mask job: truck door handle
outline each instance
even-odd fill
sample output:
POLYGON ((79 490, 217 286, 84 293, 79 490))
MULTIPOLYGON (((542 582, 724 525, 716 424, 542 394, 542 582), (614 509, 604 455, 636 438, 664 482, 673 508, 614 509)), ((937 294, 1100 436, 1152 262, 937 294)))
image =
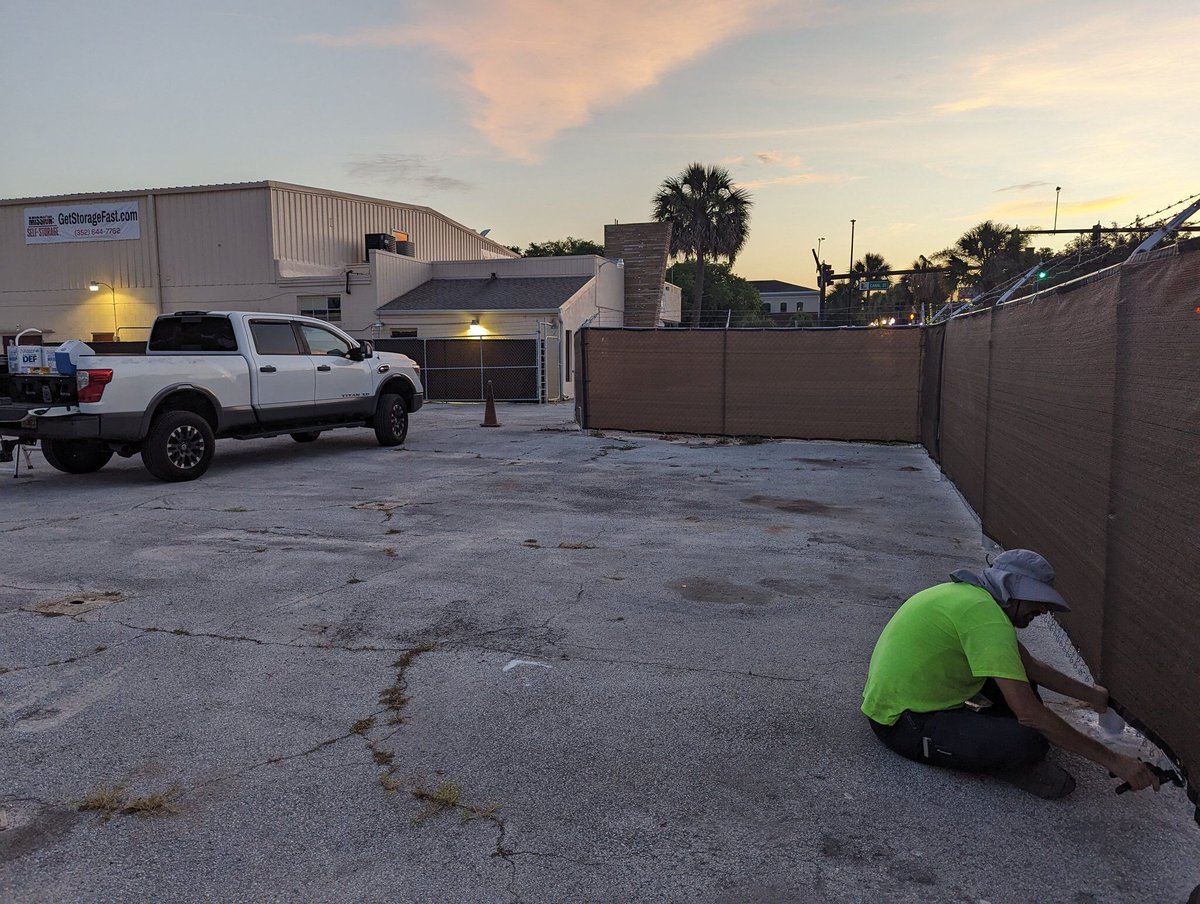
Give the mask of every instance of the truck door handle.
POLYGON ((260 372, 265 373, 274 373, 278 370, 275 366, 271 365, 268 365, 260 367, 260 372))
POLYGON ((331 365, 319 365, 317 368, 318 371, 326 371, 326 372, 331 370, 331 365))
POLYGON ((388 372, 390 369, 389 365, 385 364, 380 364, 377 369, 377 372, 382 374, 388 372))

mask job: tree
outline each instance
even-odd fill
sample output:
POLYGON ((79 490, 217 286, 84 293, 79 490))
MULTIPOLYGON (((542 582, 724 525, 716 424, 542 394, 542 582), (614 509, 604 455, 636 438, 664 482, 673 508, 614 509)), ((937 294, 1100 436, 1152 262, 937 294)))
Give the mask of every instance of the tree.
MULTIPOLYGON (((763 313, 761 295, 748 281, 732 272, 729 263, 713 262, 705 270, 705 292, 707 301, 702 324, 695 325, 746 327, 772 326, 772 322, 763 313)), ((696 269, 694 260, 686 259, 671 266, 666 274, 667 281, 680 287, 682 298, 681 318, 687 323, 694 309, 696 269)))
POLYGON ((523 253, 525 257, 570 256, 575 255, 593 255, 604 256, 604 247, 592 241, 569 236, 562 240, 551 240, 544 242, 531 242, 523 253))
MULTIPOLYGON (((852 268, 854 283, 870 281, 884 281, 891 285, 888 276, 891 266, 882 255, 868 251, 852 268)), ((859 302, 863 315, 859 320, 864 322, 868 320, 873 321, 878 320, 882 312, 882 296, 878 294, 881 290, 865 288, 866 298, 861 297, 862 288, 855 288, 851 297, 859 302)))
POLYGON ((904 276, 902 281, 908 290, 911 301, 915 307, 928 306, 928 313, 932 313, 948 300, 953 290, 953 285, 947 274, 938 268, 938 264, 921 254, 911 265, 910 269, 922 271, 904 276))
POLYGON ((699 326, 705 297, 705 267, 723 257, 732 265, 747 239, 751 196, 746 190, 734 186, 729 172, 724 167, 693 163, 677 176, 664 181, 653 199, 653 216, 655 220, 672 224, 670 254, 675 257, 694 257, 694 284, 695 300, 691 308, 691 326, 699 326))
POLYGON ((938 253, 933 257, 950 268, 951 274, 959 284, 972 281, 979 291, 986 292, 994 289, 1030 266, 1032 262, 1024 252, 1029 243, 1029 237, 1004 224, 986 220, 973 227, 961 236, 953 246, 938 253), (977 268, 974 277, 969 276, 972 267, 977 268))

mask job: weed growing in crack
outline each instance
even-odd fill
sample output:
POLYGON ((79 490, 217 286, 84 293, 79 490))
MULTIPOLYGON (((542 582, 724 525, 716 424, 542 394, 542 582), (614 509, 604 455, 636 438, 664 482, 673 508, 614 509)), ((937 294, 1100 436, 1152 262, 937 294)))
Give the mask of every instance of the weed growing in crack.
POLYGON ((222 510, 225 512, 234 513, 244 513, 250 510, 245 507, 239 506, 236 506, 228 508, 222 510))
POLYGON ((116 784, 102 786, 91 792, 77 804, 77 809, 81 811, 93 810, 100 813, 103 821, 107 822, 115 815, 165 816, 178 812, 172 803, 181 794, 181 788, 178 783, 162 791, 154 792, 141 797, 130 798, 126 792, 124 785, 116 784))
POLYGON ((356 721, 351 727, 351 733, 364 734, 376 725, 374 716, 356 721))
POLYGON ((477 805, 464 802, 461 785, 450 781, 444 781, 431 791, 418 784, 409 790, 413 797, 424 802, 425 806, 411 820, 412 826, 417 826, 439 813, 455 810, 460 811, 461 821, 465 823, 477 819, 484 819, 498 823, 500 818, 496 815, 500 808, 499 802, 490 802, 485 805, 477 805))
POLYGON ((177 783, 164 791, 152 793, 143 797, 130 799, 121 812, 126 814, 163 816, 178 812, 171 803, 180 795, 181 788, 177 783))
POLYGON ((388 557, 393 558, 398 557, 398 552, 393 547, 388 547, 383 550, 384 555, 388 557))
POLYGON ((114 815, 120 812, 128 799, 123 785, 118 784, 110 786, 104 785, 86 795, 77 805, 77 809, 81 811, 94 810, 100 812, 102 820, 107 821, 114 815))
POLYGON ((191 633, 188 629, 178 628, 171 631, 171 633, 175 635, 186 636, 191 636, 191 633))
POLYGON ((403 653, 400 658, 393 663, 393 667, 402 671, 408 668, 417 657, 424 653, 433 651, 436 645, 432 643, 423 643, 403 653))
POLYGON ((401 710, 409 702, 410 698, 400 687, 394 685, 381 692, 379 699, 379 704, 394 710, 401 710))
POLYGON ((381 749, 377 748, 372 751, 375 762, 380 765, 391 765, 394 759, 394 753, 381 749))
POLYGON ((358 578, 355 574, 352 574, 350 578, 345 582, 349 585, 351 585, 364 582, 363 579, 358 578))

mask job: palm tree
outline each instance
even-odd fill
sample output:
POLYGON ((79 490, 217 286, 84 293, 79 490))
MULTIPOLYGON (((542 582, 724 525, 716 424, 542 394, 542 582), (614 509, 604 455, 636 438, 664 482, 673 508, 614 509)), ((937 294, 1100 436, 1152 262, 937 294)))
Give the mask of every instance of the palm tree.
MULTIPOLYGON (((854 276, 852 281, 856 284, 863 281, 887 279, 887 275, 890 271, 890 265, 882 255, 867 251, 860 260, 855 263, 852 269, 854 276)), ((855 294, 858 298, 859 289, 855 289, 855 294)), ((870 289, 866 297, 870 298, 870 289)))
POLYGON ((977 268, 976 287, 981 291, 985 292, 997 287, 1019 271, 1028 266, 1023 257, 1023 252, 1029 242, 1029 237, 1004 224, 986 220, 964 233, 953 246, 938 253, 935 257, 950 267, 952 275, 960 282, 964 281, 970 268, 977 268))
POLYGON ((903 277, 909 288, 914 303, 920 305, 928 304, 931 308, 944 302, 950 297, 952 287, 945 274, 939 269, 937 263, 924 255, 919 255, 909 268, 920 272, 903 277))
POLYGON ((696 257, 695 295, 691 313, 691 326, 699 326, 703 300, 704 270, 707 261, 725 258, 732 264, 747 239, 751 195, 745 190, 734 186, 728 171, 722 167, 692 163, 678 176, 664 181, 653 200, 655 221, 671 224, 670 254, 675 257, 696 257))

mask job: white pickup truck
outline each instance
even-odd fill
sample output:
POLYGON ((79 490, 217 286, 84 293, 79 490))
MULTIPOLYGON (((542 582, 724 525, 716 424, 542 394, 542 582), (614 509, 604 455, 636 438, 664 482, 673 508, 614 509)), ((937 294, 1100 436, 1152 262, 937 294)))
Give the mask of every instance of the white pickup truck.
POLYGON ((9 459, 16 444, 40 441, 45 460, 60 471, 76 474, 98 471, 116 454, 127 457, 139 452, 149 473, 162 480, 181 481, 200 477, 210 466, 217 437, 244 439, 290 434, 296 442, 312 442, 322 431, 343 427, 372 427, 381 446, 397 446, 406 440, 409 413, 419 410, 424 400, 419 367, 406 355, 375 352, 370 342, 356 340, 327 322, 307 317, 246 312, 186 311, 157 317, 143 354, 90 354, 88 346, 70 362, 58 361, 59 373, 9 374, 0 391, 0 454, 9 459))

